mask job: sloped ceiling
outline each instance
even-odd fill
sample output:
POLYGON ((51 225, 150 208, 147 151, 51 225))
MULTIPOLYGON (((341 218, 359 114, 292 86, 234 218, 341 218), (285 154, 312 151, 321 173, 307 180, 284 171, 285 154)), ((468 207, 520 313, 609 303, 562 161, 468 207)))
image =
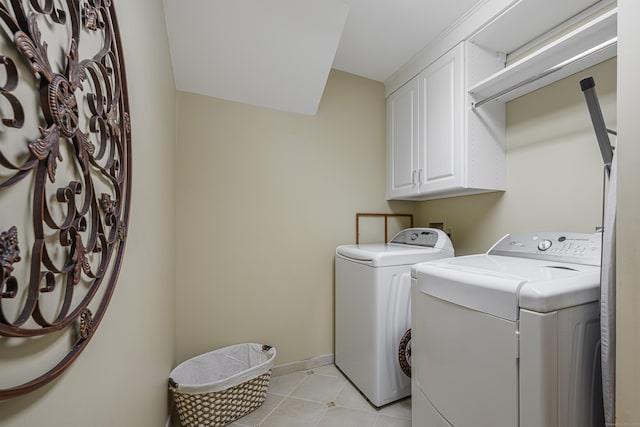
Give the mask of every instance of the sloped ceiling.
POLYGON ((334 68, 382 82, 403 65, 425 46, 462 16, 476 4, 485 1, 471 0, 343 0, 348 4, 350 9, 333 65, 334 68))
POLYGON ((477 0, 436 1, 432 0, 164 0, 167 25, 177 90, 195 93, 302 114, 316 114, 330 69, 334 68, 382 82, 472 6, 477 0))

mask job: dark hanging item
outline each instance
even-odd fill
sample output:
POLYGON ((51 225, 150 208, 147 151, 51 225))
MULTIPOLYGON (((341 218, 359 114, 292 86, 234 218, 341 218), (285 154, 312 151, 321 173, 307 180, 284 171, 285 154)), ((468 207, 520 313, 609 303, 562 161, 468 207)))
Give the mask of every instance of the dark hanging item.
POLYGON ((603 116, 595 89, 595 82, 592 76, 580 80, 581 89, 584 95, 600 151, 607 174, 610 172, 613 155, 613 149, 609 138, 609 134, 617 135, 616 131, 607 128, 603 116))
POLYGON ((402 337, 399 345, 398 352, 398 360, 400 367, 402 371, 407 377, 411 378, 411 329, 408 329, 402 337))
POLYGON ((4 38, 0 40, 0 202, 0 268, 0 345, 22 339, 27 347, 38 337, 51 334, 65 334, 63 341, 71 337, 66 355, 38 368, 28 381, 8 386, 0 383, 0 400, 28 393, 58 377, 78 356, 90 340, 102 320, 114 290, 123 259, 128 227, 131 192, 131 129, 123 53, 113 0, 0 0, 0 22, 4 38))
POLYGON ((604 424, 609 425, 615 424, 616 335, 616 206, 617 202, 616 195, 617 187, 616 166, 617 162, 615 153, 610 141, 609 134, 617 136, 617 132, 607 128, 603 116, 595 89, 595 82, 592 76, 579 81, 583 92, 602 157, 606 174, 609 179, 607 188, 603 186, 603 211, 600 307, 600 355, 604 424), (605 199, 605 189, 609 193, 605 199))

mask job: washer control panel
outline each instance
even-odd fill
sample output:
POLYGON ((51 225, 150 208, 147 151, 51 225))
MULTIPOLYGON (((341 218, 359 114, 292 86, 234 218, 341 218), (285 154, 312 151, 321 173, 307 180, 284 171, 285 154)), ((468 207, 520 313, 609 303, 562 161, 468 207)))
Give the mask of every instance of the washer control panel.
POLYGON ((434 229, 424 228, 410 228, 403 230, 394 236, 390 243, 402 244, 418 246, 435 247, 438 241, 439 235, 438 231, 434 229))
POLYGON ((541 232, 539 233, 516 233, 507 235, 499 241, 489 250, 487 254, 540 259, 589 265, 601 265, 601 245, 602 237, 601 233, 588 234, 584 233, 541 232))

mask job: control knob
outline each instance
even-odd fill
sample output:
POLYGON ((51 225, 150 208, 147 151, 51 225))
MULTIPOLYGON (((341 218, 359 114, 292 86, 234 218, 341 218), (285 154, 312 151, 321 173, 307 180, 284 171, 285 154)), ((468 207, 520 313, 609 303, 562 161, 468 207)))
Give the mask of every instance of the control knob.
POLYGON ((547 250, 552 246, 552 242, 550 240, 546 239, 543 240, 538 243, 538 250, 542 251, 546 251, 547 250))

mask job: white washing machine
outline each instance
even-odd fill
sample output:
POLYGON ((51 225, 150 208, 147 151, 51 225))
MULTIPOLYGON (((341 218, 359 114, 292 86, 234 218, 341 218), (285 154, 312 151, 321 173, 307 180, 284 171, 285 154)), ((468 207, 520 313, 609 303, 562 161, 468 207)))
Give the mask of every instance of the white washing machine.
POLYGON ((412 405, 414 427, 603 427, 599 347, 599 312, 601 235, 565 233, 508 234, 486 253, 415 265, 412 271, 413 354, 412 405))
POLYGON ((416 263, 454 256, 453 246, 447 235, 440 230, 425 228, 409 228, 398 233, 389 244, 368 244, 339 246, 336 251, 335 326, 335 364, 367 398, 374 406, 379 407, 408 396, 411 391, 411 380, 402 370, 399 361, 399 349, 400 341, 410 328, 411 266, 416 263))

